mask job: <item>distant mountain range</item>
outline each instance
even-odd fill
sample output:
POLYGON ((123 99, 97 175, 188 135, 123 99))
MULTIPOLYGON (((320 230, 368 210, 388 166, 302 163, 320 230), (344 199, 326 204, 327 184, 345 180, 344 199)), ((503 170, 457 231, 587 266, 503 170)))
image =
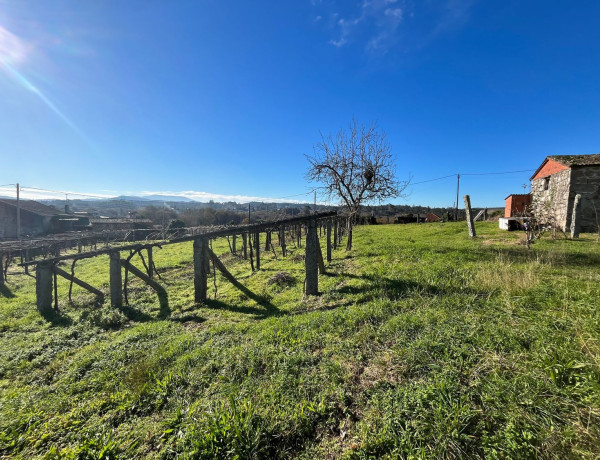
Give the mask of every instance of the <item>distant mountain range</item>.
POLYGON ((155 201, 178 202, 194 202, 196 201, 186 197, 179 196, 165 195, 160 195, 154 194, 152 195, 146 195, 142 197, 136 196, 129 196, 123 195, 112 198, 113 200, 132 201, 155 201))

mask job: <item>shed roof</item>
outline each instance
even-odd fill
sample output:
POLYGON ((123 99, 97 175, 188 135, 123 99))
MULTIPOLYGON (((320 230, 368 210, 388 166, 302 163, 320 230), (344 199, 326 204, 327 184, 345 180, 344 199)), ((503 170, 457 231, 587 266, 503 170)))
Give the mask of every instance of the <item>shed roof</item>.
MULTIPOLYGON (((22 211, 27 211, 36 214, 49 217, 61 214, 60 211, 50 206, 45 205, 36 201, 30 200, 19 200, 19 206, 22 211)), ((17 199, 0 199, 0 202, 16 208, 17 206, 17 199)))

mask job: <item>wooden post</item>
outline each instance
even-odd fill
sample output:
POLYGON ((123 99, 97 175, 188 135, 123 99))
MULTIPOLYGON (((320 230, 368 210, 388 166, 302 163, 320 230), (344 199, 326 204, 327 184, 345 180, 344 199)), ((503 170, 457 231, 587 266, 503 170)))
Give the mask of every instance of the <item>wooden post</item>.
POLYGON ((317 247, 318 243, 316 227, 316 223, 314 219, 311 219, 308 226, 306 238, 305 261, 306 295, 318 295, 318 260, 317 247))
POLYGON ((208 241, 204 238, 199 238, 194 240, 193 248, 194 272, 195 303, 204 302, 207 298, 207 276, 208 268, 207 264, 208 250, 208 241))
POLYGON ((148 247, 147 249, 148 263, 148 275, 150 279, 153 279, 154 270, 153 255, 152 247, 148 247))
POLYGON ((269 251, 269 250, 271 246, 271 232, 269 229, 266 233, 265 244, 265 251, 269 251))
POLYGON ((111 306, 114 308, 119 308, 123 306, 123 295, 122 274, 120 256, 120 252, 116 251, 109 254, 110 260, 110 286, 111 306))
POLYGON ((52 312, 52 307, 53 293, 52 289, 53 285, 52 279, 53 281, 52 265, 50 262, 43 262, 38 263, 36 269, 36 287, 37 309, 42 314, 47 314, 52 312))
POLYGON ((246 233, 243 233, 242 235, 243 247, 243 257, 245 261, 248 257, 247 244, 247 237, 246 233))
POLYGON ((255 234, 255 244, 256 266, 256 270, 260 270, 260 240, 259 235, 261 234, 257 231, 255 234))
POLYGON ((235 233, 232 237, 232 250, 234 255, 238 254, 237 253, 236 242, 237 236, 235 233))
POLYGON ((331 242, 332 224, 331 219, 328 219, 326 225, 326 254, 327 262, 330 263, 332 259, 332 246, 331 242))
POLYGON ((95 288, 87 283, 66 272, 58 267, 54 267, 54 272, 64 278, 76 284, 92 293, 101 298, 105 295, 99 290, 95 288))
MULTIPOLYGON (((4 286, 5 282, 4 265, 4 258, 5 254, 0 252, 0 286, 4 286)), ((7 258, 9 257, 8 253, 7 255, 6 254, 7 258)))
POLYGON ((571 223, 570 227, 571 237, 574 238, 579 238, 581 224, 581 195, 577 194, 574 199, 574 203, 573 207, 571 223))
POLYGON ((469 233, 469 237, 473 238, 476 237, 476 233, 472 215, 470 199, 469 195, 464 195, 464 199, 466 216, 469 233))

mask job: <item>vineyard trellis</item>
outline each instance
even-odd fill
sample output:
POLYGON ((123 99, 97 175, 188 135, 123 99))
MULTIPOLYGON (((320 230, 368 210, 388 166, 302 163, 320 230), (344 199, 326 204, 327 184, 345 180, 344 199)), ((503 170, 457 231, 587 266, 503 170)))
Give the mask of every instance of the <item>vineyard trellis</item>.
POLYGON ((62 255, 34 261, 25 261, 17 265, 24 267, 35 266, 37 308, 41 314, 45 314, 58 309, 57 277, 61 276, 71 282, 69 294, 73 283, 96 295, 98 301, 102 304, 104 297, 103 292, 75 276, 75 263, 80 260, 109 254, 110 306, 119 308, 128 303, 127 292, 128 274, 135 276, 151 287, 157 293, 161 306, 168 304, 168 294, 165 288, 155 280, 154 275, 158 273, 154 264, 152 250, 156 247, 160 248, 164 245, 193 242, 193 257, 195 302, 201 303, 207 300, 209 276, 217 270, 230 282, 243 291, 248 291, 228 270, 211 248, 211 240, 225 237, 230 241, 229 246, 232 253, 237 254, 237 236, 242 235, 242 247, 241 256, 250 262, 252 270, 260 270, 262 249, 275 251, 272 242, 272 233, 278 235, 283 258, 287 255, 287 240, 297 248, 301 248, 302 232, 305 237, 305 295, 318 295, 318 275, 326 270, 319 242, 319 233, 325 233, 326 241, 326 261, 331 262, 331 250, 340 244, 346 223, 346 218, 339 216, 333 211, 263 223, 223 228, 156 242, 142 242, 84 252, 62 255), (133 265, 131 260, 135 254, 139 254, 146 272, 133 265), (58 262, 72 260, 71 274, 58 267, 58 262), (261 248, 260 233, 266 233, 265 246, 261 248), (121 252, 129 251, 128 258, 121 258, 121 252), (143 256, 144 251, 147 255, 148 264, 143 256), (123 282, 123 269, 125 273, 125 282, 123 282), (213 272, 209 269, 212 262, 213 272))

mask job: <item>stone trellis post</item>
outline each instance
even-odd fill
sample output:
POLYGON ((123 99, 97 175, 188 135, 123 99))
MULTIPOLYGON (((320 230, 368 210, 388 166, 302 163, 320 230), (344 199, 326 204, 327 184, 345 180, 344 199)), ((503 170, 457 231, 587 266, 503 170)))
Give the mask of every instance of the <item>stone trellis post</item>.
POLYGON ((463 197, 464 199, 466 216, 469 233, 469 236, 472 238, 476 237, 476 233, 472 215, 470 199, 469 195, 466 195, 463 197))
POLYGON ((578 238, 580 233, 581 221, 581 195, 577 194, 575 197, 574 202, 571 223, 570 230, 572 238, 578 238))

